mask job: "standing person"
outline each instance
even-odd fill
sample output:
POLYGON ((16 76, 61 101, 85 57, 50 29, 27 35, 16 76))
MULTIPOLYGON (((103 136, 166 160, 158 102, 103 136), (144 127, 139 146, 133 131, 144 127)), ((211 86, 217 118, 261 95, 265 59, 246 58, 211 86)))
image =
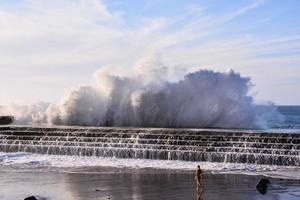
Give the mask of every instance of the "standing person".
POLYGON ((195 177, 196 184, 197 194, 197 199, 201 199, 202 193, 202 173, 203 173, 200 167, 200 165, 197 166, 197 171, 195 177))

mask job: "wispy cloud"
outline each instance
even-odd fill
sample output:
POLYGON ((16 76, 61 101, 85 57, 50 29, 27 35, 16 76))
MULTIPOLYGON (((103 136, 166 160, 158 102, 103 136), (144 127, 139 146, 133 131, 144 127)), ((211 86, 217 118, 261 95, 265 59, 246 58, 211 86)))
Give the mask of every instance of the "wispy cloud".
POLYGON ((262 0, 256 0, 251 3, 245 6, 238 9, 230 14, 229 14, 222 19, 225 21, 227 21, 235 19, 235 18, 245 14, 256 8, 261 5, 266 1, 262 0))

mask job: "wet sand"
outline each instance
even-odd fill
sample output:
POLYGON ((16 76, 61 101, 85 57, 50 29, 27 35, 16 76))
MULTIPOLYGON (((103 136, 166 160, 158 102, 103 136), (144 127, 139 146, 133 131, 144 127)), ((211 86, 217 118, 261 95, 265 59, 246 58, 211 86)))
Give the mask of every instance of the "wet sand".
MULTIPOLYGON (((70 169, 28 168, 16 168, 1 166, 0 173, 0 200, 20 200, 32 195, 39 196, 51 200, 101 200, 107 199, 118 200, 154 200, 158 199, 173 200, 183 200, 196 199, 196 193, 194 181, 194 173, 187 171, 172 171, 153 169, 132 169, 102 168, 74 168, 70 169)), ((237 200, 241 199, 254 200, 262 199, 283 200, 293 200, 300 199, 300 180, 292 180, 270 179, 272 183, 266 195, 259 194, 255 187, 257 182, 262 177, 256 176, 225 174, 213 174, 205 173, 203 179, 203 186, 204 192, 201 199, 210 200, 237 200)))

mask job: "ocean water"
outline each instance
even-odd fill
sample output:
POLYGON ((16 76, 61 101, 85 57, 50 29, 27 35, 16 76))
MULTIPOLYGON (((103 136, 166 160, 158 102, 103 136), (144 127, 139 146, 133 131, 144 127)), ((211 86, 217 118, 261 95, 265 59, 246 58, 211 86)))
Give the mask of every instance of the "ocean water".
POLYGON ((286 129, 287 131, 289 130, 300 129, 300 106, 278 106, 277 109, 278 113, 282 116, 275 115, 277 116, 272 116, 270 120, 268 122, 267 126, 272 129, 286 129))
POLYGON ((140 159, 122 159, 110 157, 104 158, 92 156, 77 156, 55 155, 46 155, 20 152, 16 153, 0 153, 0 166, 12 167, 24 170, 41 169, 49 169, 67 172, 76 172, 78 168, 81 171, 85 171, 85 169, 100 167, 107 167, 136 170, 141 169, 147 169, 168 170, 185 172, 194 171, 200 163, 203 170, 210 173, 217 174, 235 174, 248 175, 263 176, 280 179, 298 180, 300 181, 299 167, 295 166, 260 165, 244 163, 234 163, 200 162, 173 160, 162 160, 140 159))

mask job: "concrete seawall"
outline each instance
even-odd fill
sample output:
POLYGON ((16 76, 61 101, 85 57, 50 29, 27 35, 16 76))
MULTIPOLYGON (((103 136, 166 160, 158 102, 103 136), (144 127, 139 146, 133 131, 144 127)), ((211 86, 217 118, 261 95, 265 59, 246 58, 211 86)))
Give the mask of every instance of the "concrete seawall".
POLYGON ((163 129, 141 128, 95 128, 73 127, 31 127, 9 126, 2 126, 0 129, 0 151, 7 152, 28 152, 44 154, 70 155, 93 156, 127 158, 174 160, 219 162, 244 163, 290 166, 300 166, 300 134, 294 133, 269 133, 262 131, 232 130, 214 129, 163 129))

